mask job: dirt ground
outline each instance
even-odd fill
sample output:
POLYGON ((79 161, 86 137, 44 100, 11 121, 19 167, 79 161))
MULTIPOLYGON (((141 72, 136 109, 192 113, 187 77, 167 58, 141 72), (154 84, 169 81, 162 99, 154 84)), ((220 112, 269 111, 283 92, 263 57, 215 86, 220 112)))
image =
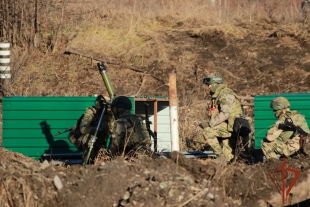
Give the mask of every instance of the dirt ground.
MULTIPOLYGON (((268 206, 282 206, 282 200, 268 172, 282 165, 282 160, 269 160, 265 163, 261 163, 254 165, 229 165, 211 160, 199 160, 186 158, 181 154, 173 152, 168 159, 161 159, 151 160, 147 158, 129 162, 119 158, 108 162, 102 162, 96 165, 88 165, 84 167, 79 165, 57 166, 47 162, 40 163, 25 157, 17 153, 13 153, 2 149, 0 153, 1 162, 0 173, 1 196, 0 206, 44 206, 48 207, 57 206, 175 206, 268 206)), ((295 185, 297 186, 308 180, 306 185, 310 186, 308 176, 310 169, 309 159, 287 159, 287 166, 302 171, 295 185)), ((299 194, 293 191, 287 204, 300 201, 299 194)), ((309 206, 309 201, 302 201, 297 206, 309 206)), ((287 177, 287 184, 292 181, 293 175, 289 173, 287 177)), ((281 183, 280 175, 276 174, 277 182, 281 183)))
MULTIPOLYGON (((189 206, 281 206, 281 197, 268 172, 282 165, 282 160, 270 160, 265 163, 228 165, 208 159, 188 159, 177 153, 172 153, 169 158, 155 159, 144 158, 130 162, 120 158, 84 167, 80 165, 53 165, 53 163, 41 163, 19 154, 0 149, 0 206, 42 206, 47 207, 58 206, 62 207, 103 206, 189 206)), ((246 25, 241 23, 237 26, 242 35, 233 35, 225 30, 211 28, 202 30, 184 28, 180 23, 173 30, 159 34, 165 49, 165 59, 148 58, 148 66, 128 66, 118 57, 107 63, 111 80, 117 95, 167 95, 168 72, 176 71, 180 111, 180 138, 194 137, 196 132, 186 133, 187 124, 203 119, 200 102, 207 99, 206 90, 202 85, 202 80, 209 72, 218 71, 223 75, 227 84, 240 95, 247 96, 289 92, 303 92, 310 91, 310 39, 307 25, 300 27, 302 31, 306 30, 308 35, 301 35, 299 30, 295 30, 270 23, 246 25)), ((95 61, 72 54, 65 54, 65 50, 71 43, 63 36, 63 45, 59 52, 46 54, 44 48, 40 48, 25 60, 27 65, 42 64, 41 74, 29 73, 16 73, 11 90, 5 91, 12 95, 36 95, 47 96, 78 95, 83 96, 104 93, 102 80, 96 68, 95 61), (33 81, 38 77, 45 77, 43 86, 33 81), (54 68, 50 76, 45 76, 49 67, 54 68), (30 91, 38 85, 41 89, 30 91), (75 70, 74 76, 70 71, 75 70)), ((302 157, 298 159, 287 159, 287 166, 302 171, 295 186, 309 182, 310 164, 309 158, 302 157)), ((309 201, 302 200, 300 192, 295 192, 293 187, 289 202, 304 201, 298 206, 310 206, 309 201)), ((293 175, 288 172, 287 183, 292 180, 293 175)), ((84 47, 83 50, 91 52, 91 48, 84 47)), ((309 190, 302 193, 309 195, 309 190)), ((278 182, 281 182, 277 174, 278 182)))

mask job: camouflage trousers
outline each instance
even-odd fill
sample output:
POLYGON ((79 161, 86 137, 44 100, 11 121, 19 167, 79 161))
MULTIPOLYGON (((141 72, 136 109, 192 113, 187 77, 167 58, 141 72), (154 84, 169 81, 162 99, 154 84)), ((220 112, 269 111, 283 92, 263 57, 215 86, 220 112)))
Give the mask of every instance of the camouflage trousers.
POLYGON ((283 142, 279 140, 271 141, 273 142, 268 142, 263 140, 261 146, 263 152, 266 157, 266 159, 272 158, 276 158, 277 160, 277 154, 283 155, 288 157, 289 156, 295 153, 297 151, 291 151, 289 150, 287 145, 283 142))
POLYGON ((234 151, 232 146, 236 146, 233 144, 236 143, 236 138, 232 133, 227 130, 227 124, 228 123, 224 122, 220 124, 213 127, 208 127, 204 129, 203 130, 202 136, 199 140, 204 139, 204 143, 205 141, 213 148, 215 155, 224 154, 225 157, 228 162, 234 158, 233 151, 234 151), (222 139, 223 149, 221 146, 218 139, 220 136, 222 139))

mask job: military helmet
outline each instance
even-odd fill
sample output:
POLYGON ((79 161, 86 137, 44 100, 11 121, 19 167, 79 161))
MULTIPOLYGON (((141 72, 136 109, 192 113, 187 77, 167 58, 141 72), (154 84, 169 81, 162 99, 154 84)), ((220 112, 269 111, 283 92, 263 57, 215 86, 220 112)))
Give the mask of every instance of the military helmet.
POLYGON ((113 100, 111 106, 112 104, 112 107, 122 108, 131 110, 132 108, 132 104, 130 100, 128 100, 130 99, 124 96, 119 96, 117 97, 113 100))
POLYGON ((275 110, 275 111, 285 109, 290 107, 290 104, 288 100, 284 97, 277 97, 273 99, 270 104, 270 108, 274 108, 272 109, 275 110))
POLYGON ((205 78, 203 80, 203 84, 209 85, 215 83, 222 84, 224 81, 223 77, 219 74, 219 73, 215 72, 210 74, 205 78))

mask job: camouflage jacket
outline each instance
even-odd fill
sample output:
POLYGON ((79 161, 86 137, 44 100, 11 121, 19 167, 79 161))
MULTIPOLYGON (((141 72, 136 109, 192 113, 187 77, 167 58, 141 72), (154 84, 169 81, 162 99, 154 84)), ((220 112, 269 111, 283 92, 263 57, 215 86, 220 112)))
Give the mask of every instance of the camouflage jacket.
POLYGON ((138 149, 140 145, 144 148, 150 149, 151 144, 150 139, 150 137, 145 124, 141 118, 139 116, 132 114, 131 115, 129 111, 124 111, 116 121, 115 121, 113 129, 112 138, 112 143, 119 148, 123 148, 126 143, 126 147, 138 149))
POLYGON ((266 138, 269 141, 274 141, 278 138, 280 139, 279 140, 287 144, 289 150, 291 151, 295 151, 299 150, 300 146, 299 142, 300 138, 298 133, 295 137, 292 137, 294 132, 288 128, 286 129, 279 129, 279 124, 283 124, 286 118, 291 118, 295 126, 300 126, 305 132, 309 133, 310 132, 305 117, 298 112, 296 111, 290 111, 288 110, 287 112, 280 116, 276 122, 270 128, 267 133, 266 138))
POLYGON ((228 124, 228 126, 227 130, 231 132, 232 130, 233 132, 233 127, 234 121, 236 117, 240 117, 242 115, 242 111, 240 102, 238 99, 236 94, 224 84, 221 84, 212 96, 212 99, 215 99, 215 103, 218 109, 219 113, 210 119, 209 124, 212 127, 226 121, 228 124))
MULTIPOLYGON (((83 115, 81 121, 77 124, 80 126, 80 130, 82 134, 94 134, 96 130, 102 111, 103 110, 99 110, 94 106, 87 108, 83 115)), ((104 129, 105 133, 105 134, 109 134, 110 128, 111 130, 113 125, 114 119, 112 113, 105 111, 100 127, 102 129, 104 129)))

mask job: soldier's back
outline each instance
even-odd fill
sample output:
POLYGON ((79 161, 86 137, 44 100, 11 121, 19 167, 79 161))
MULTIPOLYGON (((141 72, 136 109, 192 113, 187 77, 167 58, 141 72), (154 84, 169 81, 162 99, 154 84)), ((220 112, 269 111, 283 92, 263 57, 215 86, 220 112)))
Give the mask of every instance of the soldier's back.
POLYGON ((121 117, 125 119, 131 123, 128 125, 132 126, 128 129, 128 143, 127 141, 128 148, 137 150, 141 149, 142 150, 150 150, 151 146, 151 142, 150 137, 145 124, 141 118, 137 115, 133 114, 129 114, 121 117))

